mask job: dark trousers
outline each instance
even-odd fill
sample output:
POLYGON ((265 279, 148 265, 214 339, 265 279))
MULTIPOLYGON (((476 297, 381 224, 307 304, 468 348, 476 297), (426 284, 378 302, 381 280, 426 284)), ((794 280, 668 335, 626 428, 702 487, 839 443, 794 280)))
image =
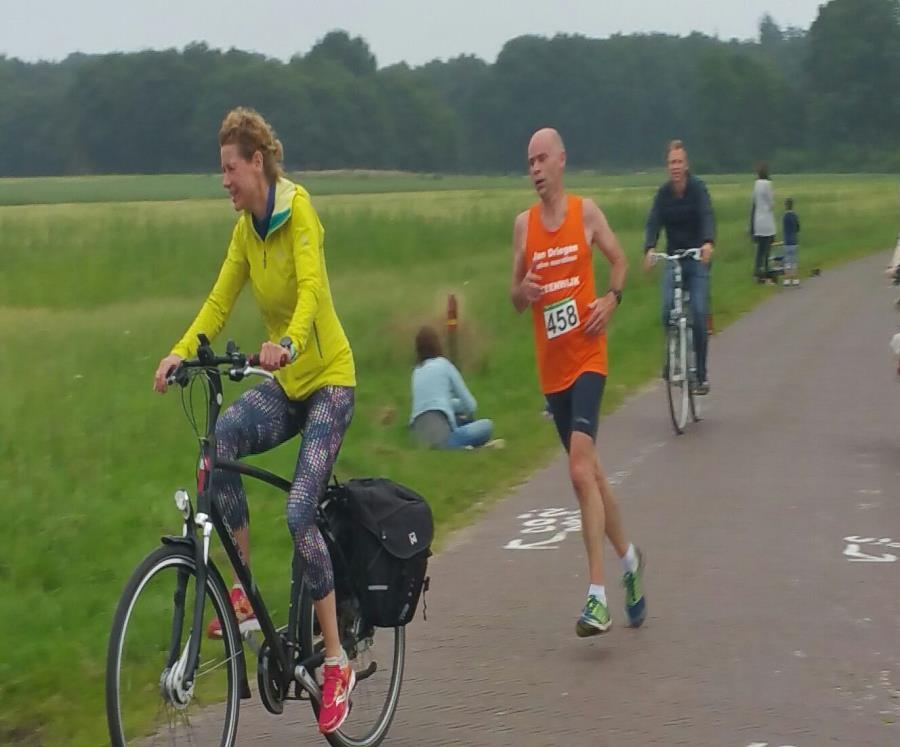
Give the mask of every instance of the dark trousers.
POLYGON ((754 273, 757 278, 761 280, 766 280, 769 276, 769 253, 775 236, 755 236, 756 246, 755 268, 754 273))

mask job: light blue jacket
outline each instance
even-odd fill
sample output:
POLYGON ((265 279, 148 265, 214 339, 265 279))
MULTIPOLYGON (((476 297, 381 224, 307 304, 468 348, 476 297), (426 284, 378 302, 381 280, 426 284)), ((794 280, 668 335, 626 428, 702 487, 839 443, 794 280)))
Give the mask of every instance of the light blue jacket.
POLYGON ((458 369, 447 359, 443 357, 431 358, 416 366, 412 373, 412 407, 410 423, 419 415, 427 411, 436 410, 445 413, 452 430, 456 430, 456 414, 474 415, 477 402, 468 389, 458 369))

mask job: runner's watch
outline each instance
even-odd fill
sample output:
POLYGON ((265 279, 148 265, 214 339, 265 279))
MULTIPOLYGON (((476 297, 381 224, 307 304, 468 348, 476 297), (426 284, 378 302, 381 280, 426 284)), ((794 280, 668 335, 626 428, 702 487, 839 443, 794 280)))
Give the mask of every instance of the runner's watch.
POLYGON ((607 294, 612 293, 616 297, 617 306, 622 303, 623 292, 621 290, 610 288, 607 292, 607 294))

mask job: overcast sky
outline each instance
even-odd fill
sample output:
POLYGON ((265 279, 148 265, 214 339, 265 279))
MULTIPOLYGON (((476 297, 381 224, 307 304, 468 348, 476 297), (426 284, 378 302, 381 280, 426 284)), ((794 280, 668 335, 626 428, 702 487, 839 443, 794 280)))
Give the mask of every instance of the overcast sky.
POLYGON ((504 42, 521 34, 577 33, 600 38, 619 33, 663 32, 684 36, 694 30, 724 38, 755 38, 760 17, 768 11, 782 27, 790 25, 808 29, 822 0, 491 0, 246 0, 240 3, 227 0, 0 0, 0 54, 27 60, 59 60, 73 52, 95 53, 149 49, 180 48, 193 41, 203 41, 213 48, 252 50, 285 60, 308 51, 329 30, 342 29, 366 39, 381 67, 404 60, 412 66, 469 53, 492 63, 504 42))

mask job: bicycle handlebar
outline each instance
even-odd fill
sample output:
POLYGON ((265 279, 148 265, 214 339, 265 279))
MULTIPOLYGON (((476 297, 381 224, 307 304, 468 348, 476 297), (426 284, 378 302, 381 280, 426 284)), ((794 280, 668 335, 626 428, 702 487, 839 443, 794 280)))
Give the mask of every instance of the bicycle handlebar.
POLYGON ((187 385, 189 378, 188 371, 192 369, 217 369, 222 366, 229 366, 227 374, 231 380, 238 381, 249 375, 258 375, 272 380, 275 376, 269 371, 258 367, 260 362, 259 354, 247 355, 239 351, 232 341, 228 342, 226 355, 222 356, 215 355, 207 338, 201 334, 197 357, 192 359, 185 359, 167 373, 166 380, 169 385, 177 384, 183 387, 187 385))
POLYGON ((679 251, 675 254, 670 254, 651 251, 647 254, 653 258, 654 263, 660 259, 675 262, 687 258, 692 258, 699 261, 702 252, 702 248, 691 248, 679 251))

